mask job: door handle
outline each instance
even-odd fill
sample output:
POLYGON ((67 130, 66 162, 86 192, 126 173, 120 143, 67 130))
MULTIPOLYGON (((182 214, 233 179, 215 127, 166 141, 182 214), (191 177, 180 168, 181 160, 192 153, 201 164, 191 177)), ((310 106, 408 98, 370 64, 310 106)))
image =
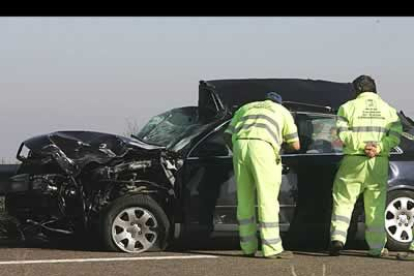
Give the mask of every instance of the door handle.
POLYGON ((290 167, 286 165, 282 165, 282 174, 286 174, 289 173, 290 169, 290 167))

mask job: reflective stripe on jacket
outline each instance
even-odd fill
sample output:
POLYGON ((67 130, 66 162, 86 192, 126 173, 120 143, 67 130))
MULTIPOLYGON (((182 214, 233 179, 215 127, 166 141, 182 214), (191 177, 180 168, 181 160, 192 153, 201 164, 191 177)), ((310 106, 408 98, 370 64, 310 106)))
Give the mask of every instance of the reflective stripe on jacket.
POLYGON ((338 135, 344 144, 344 154, 351 155, 364 155, 364 149, 366 144, 370 142, 376 144, 382 156, 388 156, 391 149, 400 144, 400 136, 402 132, 402 126, 396 110, 390 106, 375 93, 371 92, 362 92, 356 99, 349 101, 341 106, 337 112, 338 117, 337 121, 338 135))
POLYGON ((269 100, 247 103, 237 110, 226 132, 232 135, 233 144, 238 139, 243 139, 262 140, 271 144, 277 154, 279 153, 282 142, 292 143, 293 142, 299 140, 296 126, 293 117, 287 109, 281 105, 273 102, 269 100))

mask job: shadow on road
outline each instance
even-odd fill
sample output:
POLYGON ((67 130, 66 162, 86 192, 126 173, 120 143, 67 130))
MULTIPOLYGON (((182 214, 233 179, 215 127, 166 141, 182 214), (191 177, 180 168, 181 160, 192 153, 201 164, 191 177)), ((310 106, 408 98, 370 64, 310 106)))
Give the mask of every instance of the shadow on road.
MULTIPOLYGON (((203 238, 196 235, 186 238, 186 241, 174 241, 164 252, 209 255, 227 257, 235 257, 246 258, 241 252, 239 244, 239 238, 234 236, 226 237, 203 238)), ((30 237, 30 242, 24 242, 16 232, 13 239, 4 235, 7 231, 0 231, 0 248, 26 248, 51 249, 74 251, 93 252, 106 252, 96 242, 91 239, 70 237, 49 239, 44 236, 30 237)), ((328 255, 327 248, 321 245, 315 246, 315 241, 310 241, 309 244, 303 242, 300 247, 290 247, 284 242, 285 249, 293 251, 295 255, 310 256, 320 258, 336 258, 328 255)), ((373 258, 367 255, 367 247, 365 242, 358 241, 347 244, 344 251, 340 254, 343 256, 350 256, 366 258, 373 258)), ((390 252, 390 256, 382 258, 384 259, 399 261, 395 257, 398 252, 390 252)), ((285 241, 284 236, 281 240, 285 241)))

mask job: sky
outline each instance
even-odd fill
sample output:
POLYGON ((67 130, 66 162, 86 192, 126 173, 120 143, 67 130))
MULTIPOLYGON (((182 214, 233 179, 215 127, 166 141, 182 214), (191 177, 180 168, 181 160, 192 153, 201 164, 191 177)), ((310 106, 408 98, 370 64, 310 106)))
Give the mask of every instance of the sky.
POLYGON ((350 82, 361 74, 368 74, 375 79, 379 95, 398 110, 402 110, 409 116, 414 117, 413 99, 414 77, 414 17, 0 17, 0 125, 1 129, 0 162, 13 163, 20 142, 33 136, 60 130, 91 130, 124 135, 131 127, 140 128, 153 116, 173 108, 197 104, 198 94, 199 80, 238 78, 305 78, 344 82, 350 82))

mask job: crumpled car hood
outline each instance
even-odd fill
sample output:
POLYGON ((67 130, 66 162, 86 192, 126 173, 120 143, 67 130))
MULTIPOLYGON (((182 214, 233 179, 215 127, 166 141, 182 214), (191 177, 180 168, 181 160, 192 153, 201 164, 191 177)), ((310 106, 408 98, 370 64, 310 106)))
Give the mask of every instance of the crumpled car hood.
POLYGON ((122 154, 126 147, 130 147, 148 150, 163 149, 162 147, 147 144, 135 139, 125 137, 113 134, 89 131, 57 131, 28 139, 22 142, 32 150, 42 150, 46 145, 55 144, 62 148, 65 151, 76 151, 83 147, 90 147, 96 149, 109 149, 118 156, 122 154))
POLYGON ((75 170, 78 171, 87 164, 91 162, 95 162, 103 164, 115 158, 119 158, 124 156, 131 151, 141 152, 144 154, 149 151, 163 151, 165 148, 144 143, 138 140, 113 134, 89 131, 57 131, 28 139, 23 142, 19 150, 17 157, 19 160, 24 161, 24 157, 20 155, 24 145, 36 155, 43 156, 53 156, 58 162, 61 161, 60 165, 68 172, 75 173, 75 170))

